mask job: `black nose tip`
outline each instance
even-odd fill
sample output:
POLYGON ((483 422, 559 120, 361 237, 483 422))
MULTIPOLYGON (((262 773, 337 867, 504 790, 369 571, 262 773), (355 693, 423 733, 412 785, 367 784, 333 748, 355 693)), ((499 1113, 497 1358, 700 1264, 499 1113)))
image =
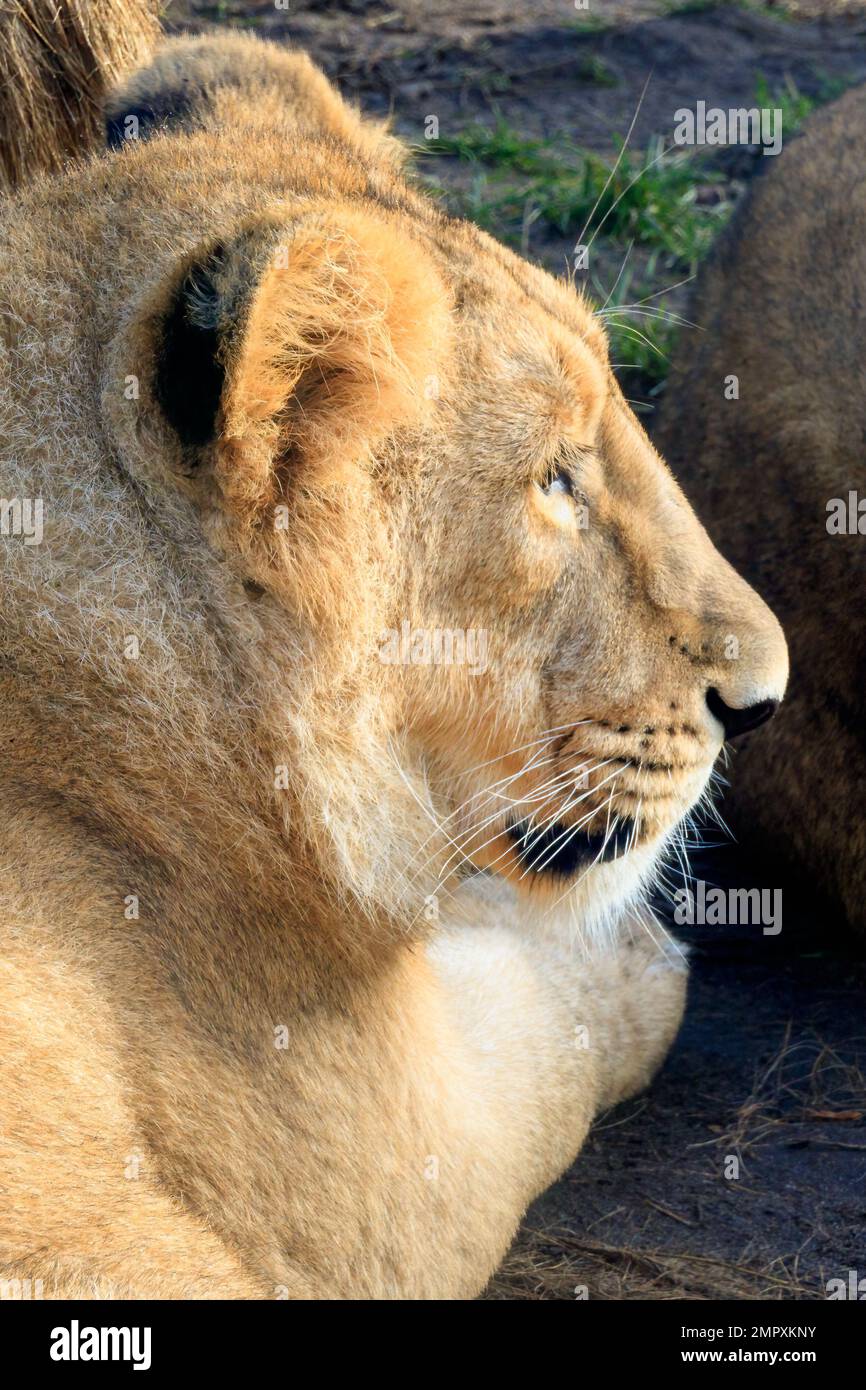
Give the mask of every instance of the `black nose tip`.
POLYGON ((778 708, 779 701, 772 699, 765 700, 743 708, 738 708, 727 705, 716 688, 709 688, 706 698, 709 710, 723 725, 726 739, 733 739, 759 726, 771 718, 778 708))

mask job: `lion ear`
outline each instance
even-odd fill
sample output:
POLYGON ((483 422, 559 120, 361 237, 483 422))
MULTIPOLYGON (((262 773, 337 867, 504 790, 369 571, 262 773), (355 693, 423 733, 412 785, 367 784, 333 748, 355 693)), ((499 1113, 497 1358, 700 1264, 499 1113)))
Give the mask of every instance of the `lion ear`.
POLYGON ((158 325, 153 387, 157 404, 180 445, 187 474, 208 463, 225 507, 251 519, 281 494, 292 469, 336 470, 355 463, 396 429, 419 422, 429 405, 425 379, 435 374, 448 324, 448 300, 436 271, 418 244, 384 218, 353 209, 307 217, 292 226, 259 220, 231 239, 193 253, 178 270, 158 325))

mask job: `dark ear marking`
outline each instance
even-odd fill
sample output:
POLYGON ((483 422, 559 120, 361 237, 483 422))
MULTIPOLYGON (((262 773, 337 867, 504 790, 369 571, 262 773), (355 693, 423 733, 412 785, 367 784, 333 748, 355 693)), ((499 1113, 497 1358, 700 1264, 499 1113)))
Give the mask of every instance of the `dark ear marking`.
POLYGON ((166 418, 190 456, 188 464, 193 468, 200 462, 197 452, 216 439, 232 349, 242 336, 258 282, 272 252, 273 231, 269 228, 244 230, 227 243, 220 242, 199 253, 176 284, 157 330, 154 394, 166 418))
POLYGON ((184 445, 199 450, 214 438, 218 413, 224 387, 225 373, 221 355, 219 296, 214 277, 221 260, 221 248, 217 248, 205 262, 189 269, 178 287, 162 325, 161 341, 156 370, 155 395, 168 421, 184 445))

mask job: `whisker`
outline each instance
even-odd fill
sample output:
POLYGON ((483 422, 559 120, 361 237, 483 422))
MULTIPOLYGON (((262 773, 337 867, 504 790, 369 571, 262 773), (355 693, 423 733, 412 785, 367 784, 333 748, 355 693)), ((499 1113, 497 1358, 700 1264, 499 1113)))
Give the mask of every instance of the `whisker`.
MULTIPOLYGON (((442 821, 436 823, 436 828, 417 849, 406 865, 407 870, 421 852, 449 822, 466 810, 473 800, 482 798, 480 805, 493 796, 505 796, 499 789, 512 783, 525 774, 553 762, 554 758, 547 759, 535 765, 532 760, 538 755, 533 753, 532 758, 517 771, 500 779, 489 788, 483 788, 469 797, 442 821)), ((415 880, 423 872, 425 867, 437 855, 435 850, 415 873, 415 880)), ((490 820, 501 814, 501 808, 497 808, 490 820)))
POLYGON ((640 112, 652 74, 651 70, 646 79, 633 116, 617 158, 594 204, 578 239, 575 245, 582 246, 587 232, 594 216, 624 156, 640 112))
POLYGON ((662 148, 658 156, 648 162, 630 182, 623 189, 610 206, 597 226, 586 248, 587 254, 591 248, 597 236, 607 219, 626 195, 636 184, 645 173, 667 155, 671 153, 672 146, 662 148))
MULTIPOLYGON (((577 825, 566 827, 549 848, 550 852, 544 862, 539 864, 529 861, 526 868, 520 878, 524 877, 532 870, 539 872, 555 857, 559 851, 556 847, 565 836, 565 845, 572 839, 587 821, 592 819, 603 807, 592 809, 577 825)), ((627 765, 617 769, 610 775, 570 804, 575 805, 586 798, 591 792, 595 792, 621 774, 627 769, 627 765)), ((539 836, 532 845, 528 847, 524 854, 528 854, 541 837, 539 836)), ((569 807, 563 807, 558 812, 558 816, 564 815, 569 807)), ((610 804, 612 794, 606 804, 610 804)))
POLYGON ((575 881, 566 890, 560 897, 556 899, 552 906, 545 915, 545 917, 549 916, 562 901, 571 894, 583 881, 591 871, 599 862, 606 846, 606 839, 595 858, 592 862, 575 881))
POLYGON ((629 243, 617 276, 601 308, 597 313, 598 316, 603 315, 619 283, 634 245, 634 238, 629 243))
MULTIPOLYGON (((479 824, 469 827, 465 833, 460 837, 461 849, 464 858, 468 858, 464 850, 478 834, 482 833, 485 828, 499 819, 502 814, 502 808, 498 807, 492 814, 488 816, 479 824)), ((574 775, 574 770, 569 770, 550 780, 554 782, 560 781, 564 784, 572 780, 574 775)), ((474 848, 473 853, 479 853, 497 838, 502 831, 500 828, 495 834, 482 845, 474 848)), ((455 856, 453 852, 444 863, 442 871, 443 875, 455 856)), ((524 798, 520 798, 516 801, 512 800, 511 804, 519 806, 524 798)), ((558 792, 560 787, 556 786, 547 801, 558 792)))
MULTIPOLYGON (((693 328, 703 331, 698 325, 673 311, 660 308, 650 310, 627 307, 615 308, 608 310, 599 310, 597 316, 602 317, 608 322, 613 319, 625 314, 632 316, 643 317, 653 321, 660 321, 693 328)), ((620 324, 613 327, 620 328, 620 324)))
POLYGON ((667 355, 650 339, 638 330, 629 325, 623 325, 621 324, 617 326, 617 331, 626 335, 636 341, 642 342, 664 360, 667 360, 667 355))
POLYGON ((512 748, 506 752, 495 756, 466 770, 460 775, 468 776, 491 764, 544 741, 553 741, 557 734, 572 729, 588 724, 597 722, 591 719, 583 719, 549 729, 546 733, 527 743, 512 748))

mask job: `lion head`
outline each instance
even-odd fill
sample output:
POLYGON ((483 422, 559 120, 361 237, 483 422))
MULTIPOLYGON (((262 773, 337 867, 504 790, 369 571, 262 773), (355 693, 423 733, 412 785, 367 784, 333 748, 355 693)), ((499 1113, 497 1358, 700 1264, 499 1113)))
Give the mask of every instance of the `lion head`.
POLYGON ((222 693, 245 728, 244 795, 313 871, 304 879, 369 910, 417 921, 454 876, 478 871, 501 876, 541 905, 567 895, 582 921, 603 916, 639 891, 684 818, 706 790, 725 738, 768 717, 784 694, 786 647, 774 615, 718 554, 618 388, 601 324, 577 289, 527 264, 472 226, 446 216, 401 179, 390 146, 379 162, 373 136, 342 106, 339 131, 319 130, 298 101, 285 131, 233 98, 231 124, 221 123, 210 81, 211 115, 191 123, 189 90, 181 123, 91 166, 76 197, 109 197, 112 211, 91 227, 84 283, 107 348, 100 348, 101 396, 87 408, 110 443, 102 471, 130 479, 126 505, 171 543, 170 608, 180 629, 187 604, 209 622, 208 604, 189 591, 189 553, 206 553, 233 676, 222 693))

